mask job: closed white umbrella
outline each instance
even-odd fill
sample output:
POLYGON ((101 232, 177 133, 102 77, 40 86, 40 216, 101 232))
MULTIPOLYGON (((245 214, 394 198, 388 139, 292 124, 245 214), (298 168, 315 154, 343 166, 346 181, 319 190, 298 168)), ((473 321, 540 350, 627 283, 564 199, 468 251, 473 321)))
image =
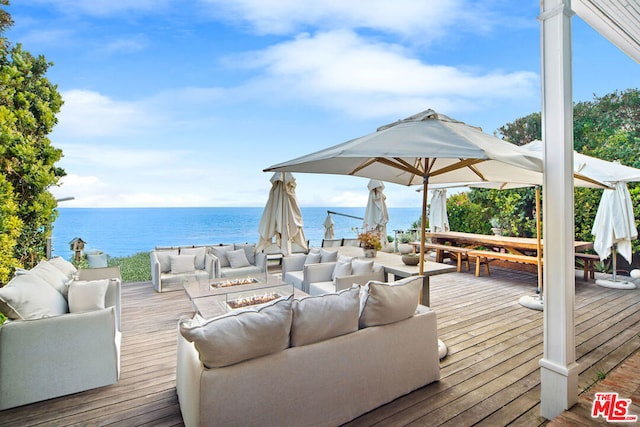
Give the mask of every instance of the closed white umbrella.
POLYGON ((285 256, 292 254, 291 243, 296 243, 307 250, 307 244, 303 229, 303 220, 295 192, 295 179, 291 173, 277 172, 271 178, 272 187, 258 229, 260 236, 257 247, 258 251, 263 250, 273 244, 273 238, 277 239, 275 243, 285 256))
POLYGON ((616 254, 620 253, 630 264, 632 260, 632 246, 631 241, 638 237, 637 229, 635 225, 633 206, 627 186, 624 182, 617 182, 613 190, 604 190, 597 212, 592 231, 595 237, 594 248, 602 261, 612 255, 613 273, 613 280, 599 279, 595 282, 601 286, 628 289, 635 289, 633 282, 617 281, 616 273, 616 254))
POLYGON ((432 232, 444 232, 450 230, 449 225, 446 202, 447 196, 447 189, 437 189, 432 191, 432 195, 429 212, 429 226, 432 232))
POLYGON ((367 186, 369 190, 369 197, 365 212, 363 224, 366 227, 377 230, 381 235, 383 243, 386 242, 386 225, 389 220, 389 216, 386 204, 386 197, 383 192, 385 186, 380 180, 371 179, 367 186))
POLYGON ((326 218, 323 224, 324 228, 325 228, 324 239, 334 239, 334 221, 333 221, 330 213, 328 213, 326 218))

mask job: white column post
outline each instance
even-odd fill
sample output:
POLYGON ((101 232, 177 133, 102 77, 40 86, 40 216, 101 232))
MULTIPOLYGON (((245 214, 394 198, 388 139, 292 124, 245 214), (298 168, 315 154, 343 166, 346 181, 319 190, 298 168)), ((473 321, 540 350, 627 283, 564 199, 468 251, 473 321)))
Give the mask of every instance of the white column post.
POLYGON ((544 352, 541 362, 541 415, 550 420, 577 402, 577 366, 575 358, 574 301, 575 279, 574 262, 573 120, 571 49, 571 0, 541 0, 542 124, 545 153, 544 200, 544 352))

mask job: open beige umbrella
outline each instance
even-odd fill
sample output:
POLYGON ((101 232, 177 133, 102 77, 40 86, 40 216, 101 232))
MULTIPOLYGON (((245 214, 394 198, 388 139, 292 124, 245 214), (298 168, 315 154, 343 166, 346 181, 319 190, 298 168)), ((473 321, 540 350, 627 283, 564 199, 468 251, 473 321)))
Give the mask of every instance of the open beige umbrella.
MULTIPOLYGON (((269 167, 264 171, 282 171, 350 175, 365 177, 405 185, 423 185, 422 226, 424 231, 426 219, 427 193, 429 183, 473 182, 482 181, 503 182, 542 183, 543 162, 540 158, 496 137, 484 133, 481 129, 450 118, 431 110, 427 110, 410 117, 381 127, 375 132, 311 154, 269 167)), ((421 233, 420 275, 424 273, 424 233, 421 233)))
POLYGON ((291 243, 296 243, 306 249, 307 245, 304 233, 302 216, 295 192, 295 179, 291 173, 278 172, 273 174, 271 180, 272 186, 258 229, 260 235, 256 251, 263 250, 272 245, 274 236, 275 242, 285 256, 292 254, 291 243))

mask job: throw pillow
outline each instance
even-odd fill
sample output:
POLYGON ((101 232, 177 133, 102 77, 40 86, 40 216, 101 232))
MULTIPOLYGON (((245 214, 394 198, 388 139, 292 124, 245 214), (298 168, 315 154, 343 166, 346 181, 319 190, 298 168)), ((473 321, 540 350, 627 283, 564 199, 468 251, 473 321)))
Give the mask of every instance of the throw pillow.
POLYGON ((337 262, 334 268, 334 270, 332 274, 332 280, 335 282, 336 277, 342 277, 352 275, 352 263, 350 262, 337 262))
POLYGON ((180 331, 183 337, 194 344, 199 353, 200 360, 207 368, 218 368, 284 350, 289 346, 292 316, 291 305, 293 295, 285 299, 279 299, 259 307, 245 310, 238 310, 216 318, 210 319, 201 324, 185 319, 180 321, 180 331))
POLYGON ((110 279, 101 279, 103 280, 81 281, 75 281, 70 284, 68 296, 69 309, 70 313, 78 313, 103 309, 105 308, 105 296, 109 285, 110 279))
POLYGON ((36 275, 32 274, 17 275, 5 286, 0 288, 0 310, 7 318, 15 320, 22 319, 26 320, 57 316, 68 312, 68 307, 67 302, 63 296, 50 285, 36 275))
POLYGON ((63 295, 63 296, 67 296, 69 278, 60 270, 46 261, 41 261, 34 267, 25 274, 33 274, 38 276, 63 295))
POLYGON ((226 255, 229 261, 231 268, 237 268, 246 267, 251 265, 248 260, 246 256, 246 252, 242 249, 237 249, 239 250, 227 251, 226 255))
POLYGON ((234 249, 232 245, 222 245, 216 246, 211 247, 211 252, 218 258, 219 262, 219 267, 229 267, 230 265, 229 261, 226 255, 227 252, 234 249))
POLYGON ((254 244, 246 243, 244 244, 235 244, 235 249, 243 249, 250 265, 255 265, 255 251, 256 245, 254 244))
POLYGON ((315 253, 311 253, 307 254, 306 259, 304 264, 306 265, 311 264, 316 264, 321 262, 321 255, 318 251, 318 253, 313 252, 315 253))
POLYGON ((196 248, 184 248, 180 249, 180 255, 195 255, 195 269, 201 270, 205 270, 205 261, 206 247, 198 247, 196 248))
POLYGON ((155 253, 156 256, 160 265, 161 273, 169 273, 171 270, 171 263, 170 256, 178 256, 178 252, 177 248, 172 250, 156 250, 155 253))
POLYGON ((366 260, 354 259, 351 264, 352 266, 352 274, 357 275, 365 274, 373 272, 373 260, 367 261, 366 260))
POLYGON ((359 324, 361 328, 382 325, 397 322, 413 316, 416 311, 422 289, 422 285, 423 281, 421 276, 413 276, 394 282, 388 283, 373 281, 368 282, 362 291, 362 299, 363 301, 359 324))
POLYGON ((313 297, 308 297, 293 301, 292 306, 293 316, 291 334, 291 346, 300 346, 310 344, 353 332, 358 330, 359 302, 359 287, 354 287, 342 291, 313 297))
POLYGON ((322 249, 320 250, 321 256, 321 261, 322 263, 331 262, 336 262, 338 257, 338 251, 336 250, 328 250, 322 249))
POLYGON ((77 271, 76 267, 70 262, 61 257, 54 257, 49 260, 49 263, 63 272, 68 279, 72 279, 77 271))
POLYGON ((190 273, 195 272, 195 255, 171 255, 170 258, 171 268, 170 272, 173 274, 190 273))
POLYGON ((352 260, 357 258, 354 257, 351 257, 345 256, 341 254, 338 254, 337 261, 338 262, 351 263, 352 260))

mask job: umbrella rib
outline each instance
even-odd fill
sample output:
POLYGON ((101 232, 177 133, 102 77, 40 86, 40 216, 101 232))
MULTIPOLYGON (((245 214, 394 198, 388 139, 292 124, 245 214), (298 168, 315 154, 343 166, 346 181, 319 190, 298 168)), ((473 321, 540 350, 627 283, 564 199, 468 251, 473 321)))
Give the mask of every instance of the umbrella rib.
POLYGON ((423 175, 423 171, 400 158, 395 158, 392 160, 387 158, 377 157, 375 161, 398 169, 407 172, 417 175, 421 176, 423 175))
MULTIPOLYGON (((454 170, 461 169, 466 167, 470 167, 474 165, 484 161, 486 159, 460 159, 460 161, 458 162, 438 170, 429 174, 431 176, 436 176, 442 174, 447 173, 454 170)), ((478 173, 475 170, 473 171, 478 173)))

